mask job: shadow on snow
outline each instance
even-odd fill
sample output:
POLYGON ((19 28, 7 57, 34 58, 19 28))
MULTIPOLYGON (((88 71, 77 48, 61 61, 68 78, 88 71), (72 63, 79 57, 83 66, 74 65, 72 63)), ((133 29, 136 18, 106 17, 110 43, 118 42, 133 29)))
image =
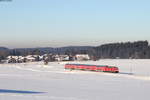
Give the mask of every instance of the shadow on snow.
POLYGON ((133 73, 123 72, 119 72, 119 74, 130 75, 135 75, 133 73))
POLYGON ((30 91, 18 90, 14 90, 4 89, 0 89, 0 93, 13 93, 26 94, 37 94, 44 93, 46 92, 42 92, 30 91))

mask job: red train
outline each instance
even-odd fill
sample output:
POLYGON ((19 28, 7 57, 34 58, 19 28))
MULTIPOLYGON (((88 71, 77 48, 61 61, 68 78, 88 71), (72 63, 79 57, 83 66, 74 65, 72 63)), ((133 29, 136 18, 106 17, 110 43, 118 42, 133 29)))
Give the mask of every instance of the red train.
POLYGON ((94 65, 80 64, 66 64, 65 67, 65 69, 78 70, 84 70, 91 71, 104 72, 118 73, 119 73, 119 68, 118 67, 103 65, 94 65))

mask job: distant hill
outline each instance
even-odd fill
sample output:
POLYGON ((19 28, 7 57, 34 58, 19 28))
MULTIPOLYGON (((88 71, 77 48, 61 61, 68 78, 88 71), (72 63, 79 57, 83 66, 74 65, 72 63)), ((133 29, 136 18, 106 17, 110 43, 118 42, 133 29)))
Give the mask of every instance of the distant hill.
POLYGON ((10 50, 8 48, 4 47, 0 47, 0 50, 10 50))
POLYGON ((4 60, 6 56, 7 57, 9 54, 10 50, 9 49, 4 47, 0 47, 0 62, 3 58, 4 60))
POLYGON ((137 59, 150 59, 150 47, 148 41, 135 41, 137 42, 133 42, 115 43, 105 44, 98 46, 71 46, 55 48, 49 47, 30 48, 23 48, 9 49, 4 47, 0 47, 0 59, 4 59, 6 56, 11 55, 19 56, 20 55, 24 56, 27 55, 34 55, 51 54, 49 53, 56 54, 65 54, 69 55, 82 54, 88 54, 92 57, 96 58, 97 59, 104 59, 109 58, 114 59, 118 58, 123 59, 130 59, 128 58, 137 59))
POLYGON ((86 53, 94 47, 88 46, 67 46, 69 47, 64 47, 54 48, 50 47, 40 48, 21 48, 11 49, 10 52, 11 55, 22 55, 37 54, 41 55, 44 54, 48 54, 46 53, 50 54, 48 53, 59 54, 69 54, 82 53, 86 53))

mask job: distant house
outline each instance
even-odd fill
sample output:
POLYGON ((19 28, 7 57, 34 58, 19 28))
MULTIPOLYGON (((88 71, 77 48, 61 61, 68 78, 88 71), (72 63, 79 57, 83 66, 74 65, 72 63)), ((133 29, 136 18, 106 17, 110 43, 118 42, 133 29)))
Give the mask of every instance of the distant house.
POLYGON ((36 60, 35 56, 31 55, 29 55, 25 57, 27 62, 34 62, 36 60))
POLYGON ((60 55, 60 60, 63 61, 69 61, 69 56, 67 55, 60 55))
POLYGON ((10 63, 22 63, 24 58, 25 57, 19 56, 8 56, 7 58, 7 62, 10 63))
POLYGON ((44 56, 39 56, 39 59, 40 61, 43 60, 44 56))
POLYGON ((55 55, 54 57, 55 61, 60 61, 60 59, 59 55, 55 55))
POLYGON ((55 61, 55 55, 51 54, 45 54, 41 56, 40 55, 40 59, 45 61, 45 60, 49 62, 55 61))
POLYGON ((8 56, 10 57, 7 57, 7 62, 10 63, 16 63, 17 61, 17 59, 11 56, 12 57, 8 56))
POLYGON ((55 55, 55 61, 69 61, 69 56, 67 55, 55 55))
POLYGON ((81 61, 90 60, 90 58, 88 54, 76 54, 75 56, 76 60, 81 61))

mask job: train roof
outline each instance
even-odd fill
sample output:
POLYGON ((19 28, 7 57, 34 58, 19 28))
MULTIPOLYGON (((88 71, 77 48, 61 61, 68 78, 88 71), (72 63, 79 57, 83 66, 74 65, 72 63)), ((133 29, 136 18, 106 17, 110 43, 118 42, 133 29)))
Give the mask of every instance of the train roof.
POLYGON ((90 66, 103 67, 116 67, 114 66, 102 65, 95 65, 83 64, 66 64, 69 65, 74 65, 81 66, 81 65, 86 66, 90 66))

